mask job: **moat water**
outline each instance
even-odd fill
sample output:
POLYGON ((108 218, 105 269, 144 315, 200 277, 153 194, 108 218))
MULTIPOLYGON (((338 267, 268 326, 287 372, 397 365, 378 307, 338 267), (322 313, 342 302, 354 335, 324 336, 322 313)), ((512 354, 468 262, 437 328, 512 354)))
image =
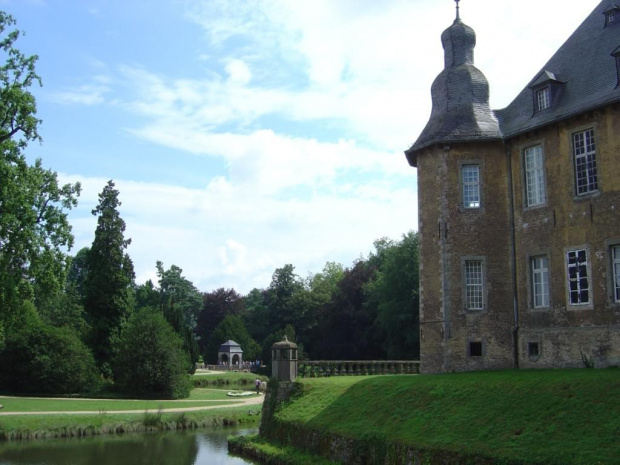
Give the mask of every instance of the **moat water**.
POLYGON ((131 465, 244 465, 257 463, 229 455, 227 449, 227 436, 254 433, 256 429, 221 428, 216 430, 116 435, 105 435, 76 439, 63 439, 5 442, 0 444, 0 465, 100 465, 104 464, 131 465))

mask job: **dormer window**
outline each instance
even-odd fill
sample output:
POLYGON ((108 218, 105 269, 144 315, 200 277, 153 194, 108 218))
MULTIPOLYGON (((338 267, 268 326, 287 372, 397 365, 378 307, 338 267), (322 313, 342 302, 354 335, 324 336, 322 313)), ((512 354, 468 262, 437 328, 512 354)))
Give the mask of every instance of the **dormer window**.
POLYGON ((559 80, 555 74, 546 70, 537 76, 537 77, 529 86, 533 93, 533 113, 535 114, 549 109, 555 107, 560 100, 563 89, 565 83, 559 80))
POLYGON ((613 4, 611 4, 609 8, 604 11, 605 19, 605 27, 615 23, 620 22, 620 8, 613 4))
POLYGON ((550 107, 551 105, 550 87, 547 86, 543 88, 536 91, 536 95, 537 111, 541 111, 546 109, 550 107))

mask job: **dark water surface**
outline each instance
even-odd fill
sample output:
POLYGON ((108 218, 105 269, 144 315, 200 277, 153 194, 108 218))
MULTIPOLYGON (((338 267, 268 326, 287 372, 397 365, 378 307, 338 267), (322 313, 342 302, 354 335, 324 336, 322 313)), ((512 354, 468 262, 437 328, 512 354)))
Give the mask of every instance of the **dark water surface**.
POLYGON ((101 464, 136 465, 193 465, 243 465, 256 463, 228 455, 227 446, 227 436, 254 433, 257 429, 222 428, 217 430, 115 435, 105 435, 76 439, 62 439, 10 442, 0 443, 0 465, 97 465, 101 464))

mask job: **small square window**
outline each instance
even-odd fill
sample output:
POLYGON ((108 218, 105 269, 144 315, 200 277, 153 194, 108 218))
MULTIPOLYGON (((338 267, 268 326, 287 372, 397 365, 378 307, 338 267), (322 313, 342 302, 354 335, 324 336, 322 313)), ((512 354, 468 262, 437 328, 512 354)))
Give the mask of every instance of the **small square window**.
POLYGON ((540 354, 540 347, 538 342, 529 342, 528 345, 528 356, 531 357, 538 357, 540 354))
POLYGON ((469 344, 469 348, 470 356, 473 357, 482 357, 482 342, 478 341, 474 341, 476 342, 470 342, 469 344))

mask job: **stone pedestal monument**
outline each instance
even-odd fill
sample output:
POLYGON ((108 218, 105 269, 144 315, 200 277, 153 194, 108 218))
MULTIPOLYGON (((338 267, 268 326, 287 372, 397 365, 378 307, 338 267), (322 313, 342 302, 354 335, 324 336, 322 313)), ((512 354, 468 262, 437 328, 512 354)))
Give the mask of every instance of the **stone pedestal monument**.
POLYGON ((295 343, 289 342, 285 334, 283 341, 272 344, 272 377, 281 381, 291 382, 296 379, 298 366, 297 351, 297 346, 295 343))

